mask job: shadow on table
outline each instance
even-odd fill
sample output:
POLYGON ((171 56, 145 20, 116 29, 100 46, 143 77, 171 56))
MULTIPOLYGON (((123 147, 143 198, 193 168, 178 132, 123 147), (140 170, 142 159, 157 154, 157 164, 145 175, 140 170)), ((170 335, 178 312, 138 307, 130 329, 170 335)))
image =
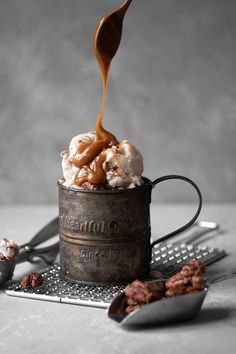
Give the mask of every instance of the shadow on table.
POLYGON ((233 307, 220 307, 222 308, 210 309, 202 309, 197 317, 193 320, 176 323, 167 324, 159 325, 161 324, 155 325, 156 324, 137 326, 131 326, 123 327, 127 330, 132 331, 148 330, 168 328, 179 328, 199 326, 199 325, 204 324, 212 323, 223 320, 232 316, 232 315, 236 313, 236 309, 233 307))

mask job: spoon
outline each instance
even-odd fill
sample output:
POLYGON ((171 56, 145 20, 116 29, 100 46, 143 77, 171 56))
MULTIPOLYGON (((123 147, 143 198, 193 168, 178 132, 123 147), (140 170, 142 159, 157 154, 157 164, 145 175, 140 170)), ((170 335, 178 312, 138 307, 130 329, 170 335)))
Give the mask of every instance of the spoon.
POLYGON ((128 0, 116 10, 101 19, 95 32, 93 41, 93 45, 94 51, 104 76, 108 76, 108 70, 110 63, 112 59, 115 55, 118 49, 120 42, 122 33, 123 21, 126 12, 132 1, 133 0, 128 0))
POLYGON ((16 264, 21 263, 25 261, 30 261, 28 262, 34 263, 36 259, 40 258, 48 265, 53 263, 58 253, 59 249, 59 242, 49 246, 41 248, 35 248, 35 247, 56 235, 58 233, 59 221, 58 217, 57 217, 51 221, 44 227, 27 243, 20 246, 20 252, 19 257, 15 260, 0 260, 0 286, 12 278, 15 268, 16 264))
MULTIPOLYGON (((206 285, 203 290, 195 293, 182 295, 170 298, 167 298, 144 305, 127 315, 122 309, 122 305, 125 299, 125 295, 124 291, 115 298, 108 309, 108 317, 117 322, 122 326, 132 326, 169 324, 193 319, 197 316, 201 308, 209 288, 211 285, 229 278, 236 276, 236 268, 235 268, 228 272, 223 272, 214 276, 209 277, 206 281, 206 285)), ((160 282, 164 280, 153 281, 153 283, 160 282)))

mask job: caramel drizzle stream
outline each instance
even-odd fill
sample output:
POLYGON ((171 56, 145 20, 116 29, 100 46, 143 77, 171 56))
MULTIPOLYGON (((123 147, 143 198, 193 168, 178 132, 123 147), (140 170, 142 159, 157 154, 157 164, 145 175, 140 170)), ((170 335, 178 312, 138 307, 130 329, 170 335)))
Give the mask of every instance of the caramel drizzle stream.
POLYGON ((93 38, 93 49, 99 65, 102 77, 103 89, 103 93, 101 107, 96 123, 96 140, 92 143, 85 143, 80 145, 72 160, 73 164, 80 169, 84 167, 86 174, 80 178, 76 177, 74 183, 80 187, 85 181, 94 184, 106 184, 106 177, 102 165, 106 157, 104 150, 111 146, 118 146, 119 142, 113 134, 104 129, 102 122, 104 113, 107 94, 107 85, 110 65, 112 60, 118 49, 121 38, 124 16, 132 0, 128 0, 119 8, 107 16, 103 17, 98 25, 93 38), (89 168, 89 164, 94 160, 94 169, 89 168))

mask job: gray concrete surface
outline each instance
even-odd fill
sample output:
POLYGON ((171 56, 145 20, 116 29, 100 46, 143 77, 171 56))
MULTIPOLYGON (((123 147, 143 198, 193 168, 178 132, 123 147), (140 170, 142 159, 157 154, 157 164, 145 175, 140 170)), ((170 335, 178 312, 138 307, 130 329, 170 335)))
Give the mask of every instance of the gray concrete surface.
MULTIPOLYGON (((145 175, 152 178, 171 173, 183 174, 195 179, 202 189, 206 202, 236 202, 236 164, 235 160, 236 142, 236 68, 235 20, 236 4, 235 0, 154 0, 134 0, 126 18, 122 43, 112 66, 104 124, 109 129, 120 139, 127 138, 134 142, 145 157, 145 175)), ((99 19, 120 4, 120 0, 39 0, 0 0, 0 202, 55 202, 57 198, 56 182, 61 173, 59 152, 67 147, 72 136, 93 129, 98 112, 101 98, 101 78, 92 52, 91 37, 99 19)), ((159 195, 159 201, 192 201, 193 197, 187 190, 174 187, 159 195)))
MULTIPOLYGON (((118 353, 131 354, 155 353, 170 354, 200 354, 235 353, 236 299, 235 300, 236 282, 234 278, 215 285, 210 289, 203 307, 197 319, 189 322, 169 326, 148 328, 139 330, 124 330, 108 318, 104 309, 100 309, 71 305, 16 298, 6 296, 3 290, 0 291, 0 316, 1 320, 0 333, 0 353, 37 354, 45 353, 90 354, 118 353)), ((31 206, 13 205, 4 208, 0 206, 0 232, 1 236, 13 238, 20 243, 26 241, 47 222, 57 214, 57 206, 35 205, 31 206)), ((207 241, 208 245, 223 248, 228 251, 228 256, 208 268, 211 273, 215 273, 235 267, 236 245, 235 231, 236 227, 235 215, 236 211, 236 204, 223 205, 205 205, 201 214, 201 219, 219 222, 225 233, 217 236, 207 241)), ((153 237, 158 237, 184 223, 194 210, 194 205, 153 205, 151 214, 152 220, 153 237)), ((28 264, 22 264, 16 267, 15 279, 21 278, 24 274, 32 269, 38 269, 28 264)))

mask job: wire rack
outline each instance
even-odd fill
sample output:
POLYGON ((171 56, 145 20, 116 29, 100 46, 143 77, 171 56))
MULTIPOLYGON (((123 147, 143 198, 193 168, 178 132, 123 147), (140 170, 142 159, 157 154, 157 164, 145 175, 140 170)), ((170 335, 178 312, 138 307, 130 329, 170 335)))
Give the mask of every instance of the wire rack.
MULTIPOLYGON (((43 283, 39 288, 31 289, 23 289, 19 283, 16 283, 10 286, 6 291, 7 295, 33 299, 88 306, 101 307, 105 308, 109 306, 115 296, 119 294, 125 287, 125 285, 101 285, 97 286, 65 282, 60 276, 60 266, 56 264, 45 270, 42 274, 44 279, 43 283)), ((160 243, 153 247, 151 266, 151 270, 157 270, 162 273, 163 278, 167 278, 178 272, 181 267, 192 259, 196 259, 208 265, 218 260, 226 255, 226 251, 215 248, 210 248, 206 246, 196 246, 183 244, 175 245, 167 243, 160 243)))

